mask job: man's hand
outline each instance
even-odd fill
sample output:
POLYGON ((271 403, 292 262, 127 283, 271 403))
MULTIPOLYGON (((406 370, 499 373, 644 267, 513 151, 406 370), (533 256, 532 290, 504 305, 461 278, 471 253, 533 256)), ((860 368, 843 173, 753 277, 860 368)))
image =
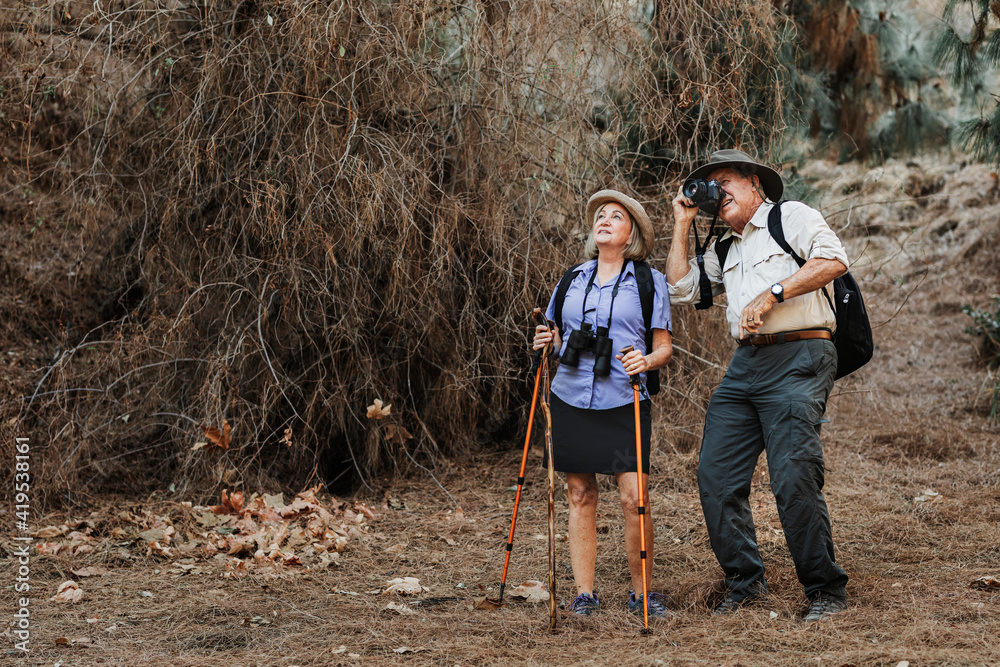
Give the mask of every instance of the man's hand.
POLYGON ((677 196, 672 201, 673 211, 673 215, 675 223, 675 233, 682 230, 686 234, 692 222, 695 218, 699 210, 692 200, 683 195, 683 186, 678 192, 677 196))
POLYGON ((771 310, 778 299, 768 290, 759 295, 745 307, 741 314, 739 322, 740 339, 743 339, 752 334, 756 334, 763 323, 763 318, 764 314, 771 310))
MULTIPOLYGON (((838 259, 813 258, 809 260, 792 275, 781 281, 785 302, 800 295, 819 290, 847 271, 847 267, 838 259)), ((740 340, 751 334, 756 334, 763 323, 762 318, 777 303, 777 299, 768 289, 760 294, 743 309, 739 322, 740 340)))
POLYGON ((674 285, 684 277, 690 269, 688 262, 689 250, 689 234, 691 226, 699 210, 690 199, 683 195, 682 189, 679 189, 677 196, 672 200, 674 224, 670 250, 668 254, 666 278, 669 284, 674 285))

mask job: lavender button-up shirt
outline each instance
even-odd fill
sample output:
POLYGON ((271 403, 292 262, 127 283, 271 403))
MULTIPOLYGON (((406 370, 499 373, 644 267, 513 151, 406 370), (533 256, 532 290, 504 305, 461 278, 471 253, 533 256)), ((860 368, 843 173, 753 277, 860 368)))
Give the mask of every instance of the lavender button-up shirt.
MULTIPOLYGON (((559 332, 562 340, 561 356, 565 350, 570 332, 579 329, 582 322, 589 322, 593 328, 609 326, 609 336, 613 341, 614 354, 625 345, 632 345, 646 355, 645 330, 637 282, 632 261, 628 261, 614 301, 613 318, 608 326, 608 320, 617 276, 600 286, 595 281, 586 300, 586 312, 582 313, 586 287, 597 267, 597 260, 591 260, 581 265, 566 294, 562 307, 563 330, 559 332)), ((609 409, 632 403, 634 399, 633 391, 621 362, 612 358, 610 376, 597 378, 593 372, 594 354, 588 351, 580 353, 578 367, 559 365, 551 389, 560 399, 573 406, 585 409, 609 409)), ((671 330, 669 296, 665 277, 659 271, 652 269, 654 288, 653 308, 651 320, 651 328, 671 330)), ((545 315, 550 319, 554 319, 554 290, 545 315)), ((643 387, 642 398, 649 398, 643 387)))

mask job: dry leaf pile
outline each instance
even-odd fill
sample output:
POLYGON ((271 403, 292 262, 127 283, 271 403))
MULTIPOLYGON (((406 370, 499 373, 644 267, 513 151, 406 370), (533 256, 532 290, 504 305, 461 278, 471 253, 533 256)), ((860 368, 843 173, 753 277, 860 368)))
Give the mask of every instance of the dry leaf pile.
MULTIPOLYGON (((376 518, 375 513, 362 502, 343 502, 334 498, 324 501, 317 497, 318 486, 299 493, 287 505, 282 495, 252 495, 248 498, 238 491, 222 491, 220 504, 213 506, 193 506, 189 503, 178 503, 161 514, 140 507, 119 512, 113 519, 102 519, 94 514, 87 520, 42 528, 34 533, 37 553, 67 557, 83 556, 112 542, 119 557, 127 560, 148 557, 173 561, 175 566, 170 572, 176 574, 199 574, 210 570, 209 563, 223 562, 225 577, 241 577, 253 572, 279 575, 289 567, 327 567, 337 562, 350 541, 368 532, 368 522, 376 518)), ((92 568, 78 568, 78 576, 97 576, 108 571, 92 568)))

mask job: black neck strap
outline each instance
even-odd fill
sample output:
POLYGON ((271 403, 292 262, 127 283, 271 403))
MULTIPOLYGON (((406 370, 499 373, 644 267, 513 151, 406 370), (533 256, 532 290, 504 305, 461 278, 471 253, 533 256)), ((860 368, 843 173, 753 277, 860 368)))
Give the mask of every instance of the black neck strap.
MULTIPOLYGON (((628 262, 628 260, 624 260, 618 277, 612 292, 612 298, 606 327, 610 330, 611 319, 613 312, 614 302, 618 292, 620 283, 625 273, 628 262)), ((594 270, 586 286, 581 315, 581 327, 585 320, 587 300, 595 281, 599 265, 595 265, 594 270)), ((595 319, 594 321, 595 329, 598 325, 597 315, 595 312, 595 319)))
POLYGON ((704 254, 707 250, 715 233, 715 229, 721 208, 723 199, 720 198, 713 214, 712 220, 709 231, 704 244, 700 244, 697 231, 697 224, 693 225, 694 231, 696 250, 696 257, 699 269, 699 290, 700 298, 695 307, 699 310, 711 308, 713 298, 711 282, 707 275, 704 264, 704 254))

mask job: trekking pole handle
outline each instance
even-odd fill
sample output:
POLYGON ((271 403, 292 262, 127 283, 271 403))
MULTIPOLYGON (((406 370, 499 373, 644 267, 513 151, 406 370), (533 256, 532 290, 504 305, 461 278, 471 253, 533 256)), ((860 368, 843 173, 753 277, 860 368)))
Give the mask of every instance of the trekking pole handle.
MULTIPOLYGON (((531 317, 537 325, 541 325, 547 327, 550 331, 554 329, 555 325, 553 321, 549 320, 544 317, 542 309, 535 307, 531 313, 531 317)), ((550 344, 538 351, 540 353, 544 352, 546 353, 551 346, 551 342, 550 344)))
MULTIPOLYGON (((536 307, 532 311, 530 317, 537 324, 544 325, 551 329, 555 326, 554 322, 547 320, 543 316, 541 308, 536 307)), ((551 349, 549 345, 535 351, 531 366, 532 375, 540 366, 543 355, 547 354, 548 350, 551 349)))
MULTIPOLYGON (((630 375, 629 378, 630 385, 634 388, 638 389, 641 385, 640 373, 634 375, 630 375)), ((634 346, 630 345, 620 348, 619 352, 623 357, 630 352, 634 350, 634 346)))
POLYGON ((535 307, 531 313, 531 317, 535 320, 536 324, 547 326, 548 328, 552 328, 554 325, 554 323, 546 319, 544 316, 541 308, 535 307))

